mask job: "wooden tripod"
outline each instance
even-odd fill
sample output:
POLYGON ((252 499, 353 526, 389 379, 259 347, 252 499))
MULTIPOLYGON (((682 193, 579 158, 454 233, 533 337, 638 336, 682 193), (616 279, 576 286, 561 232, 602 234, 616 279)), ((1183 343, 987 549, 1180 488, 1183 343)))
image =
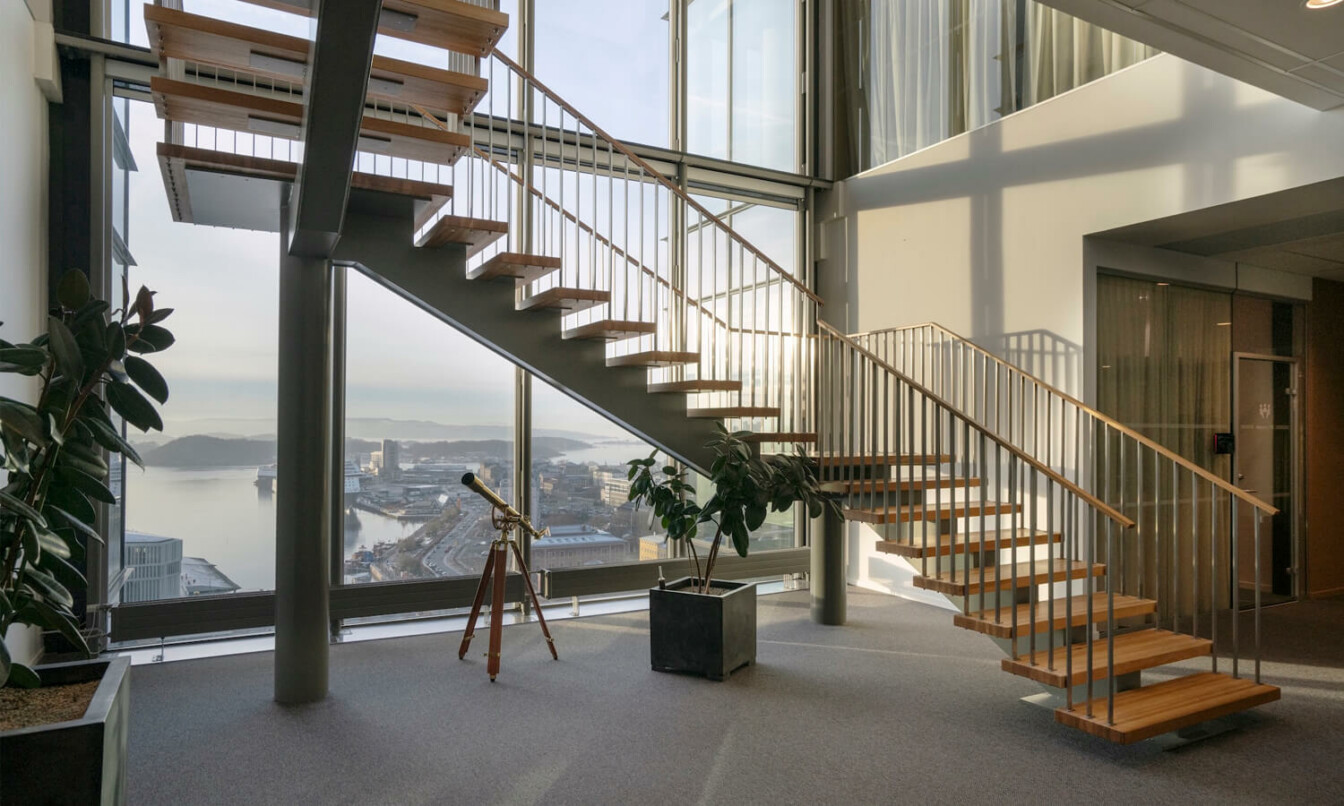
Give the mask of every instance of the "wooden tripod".
POLYGON ((495 682, 500 666, 502 637, 501 632, 508 551, 510 547, 516 559, 527 591, 553 658, 559 660, 554 640, 549 632, 527 567, 512 531, 522 520, 509 512, 496 509, 492 516, 493 525, 500 530, 500 536, 492 542, 474 600, 469 620, 459 650, 459 660, 464 658, 468 650, 485 596, 487 586, 491 586, 490 633, 487 668, 491 682, 495 682))

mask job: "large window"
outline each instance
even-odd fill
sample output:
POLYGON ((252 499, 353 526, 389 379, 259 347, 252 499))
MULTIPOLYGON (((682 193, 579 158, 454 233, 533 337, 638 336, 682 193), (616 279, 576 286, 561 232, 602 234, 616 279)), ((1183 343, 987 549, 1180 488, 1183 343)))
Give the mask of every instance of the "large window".
MULTIPOLYGON (((122 602, 274 587, 275 519, 267 466, 274 462, 278 320, 278 250, 274 234, 174 223, 159 170, 155 168, 128 174, 128 227, 137 265, 128 267, 131 289, 142 284, 157 292, 156 303, 177 311, 167 323, 178 341, 154 362, 169 382, 172 394, 162 410, 164 432, 129 435, 146 463, 144 471, 131 465, 125 471, 126 580, 122 602)), ((157 166, 156 144, 165 130, 151 103, 128 101, 130 150, 138 166, 157 166)))
POLYGON ((799 86, 797 4, 791 0, 696 0, 687 5, 688 44, 687 49, 687 150, 693 153, 786 171, 797 171, 798 108, 799 86))
POLYGON ((359 273, 348 272, 345 450, 344 582, 408 580, 479 574, 484 566, 489 542, 495 536, 486 502, 459 482, 466 471, 476 474, 508 501, 513 499, 513 366, 475 341, 359 273))

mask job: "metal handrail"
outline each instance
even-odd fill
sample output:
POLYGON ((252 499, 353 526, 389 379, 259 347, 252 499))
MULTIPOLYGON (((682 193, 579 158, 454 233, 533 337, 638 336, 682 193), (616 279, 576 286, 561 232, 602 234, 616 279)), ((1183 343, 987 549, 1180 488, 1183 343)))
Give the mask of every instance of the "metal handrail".
POLYGON ((1008 370, 1032 380, 1039 388, 1068 403, 1117 432, 1131 438, 1167 459, 1192 472, 1222 490, 1271 515, 1280 512, 1276 507, 1233 485, 1171 450, 1088 405, 1075 397, 1008 362, 968 339, 935 322, 927 322, 919 324, 860 332, 850 335, 857 338, 929 328, 939 331, 1008 370))
POLYGON ((823 300, 772 260, 762 251, 734 230, 724 221, 701 205, 677 185, 592 121, 528 71, 496 48, 492 55, 566 111, 625 157, 706 219, 714 221, 718 228, 818 305, 824 305, 823 300))
POLYGON ((1024 451, 962 413, 950 402, 916 381, 846 335, 819 319, 817 324, 820 331, 842 342, 912 388, 929 401, 949 411, 952 416, 1047 477, 1123 528, 1135 527, 1135 522, 1024 451))

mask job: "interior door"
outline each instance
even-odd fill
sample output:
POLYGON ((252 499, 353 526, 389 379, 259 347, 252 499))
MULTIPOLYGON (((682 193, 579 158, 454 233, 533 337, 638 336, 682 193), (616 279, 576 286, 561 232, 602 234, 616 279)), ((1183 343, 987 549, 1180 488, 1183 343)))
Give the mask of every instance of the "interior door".
POLYGON ((1296 409, 1296 359, 1236 352, 1233 359, 1233 407, 1235 442, 1233 469, 1236 485, 1279 509, 1277 514, 1262 518, 1257 542, 1254 507, 1238 505, 1237 582, 1242 592, 1241 606, 1251 606, 1257 585, 1264 604, 1295 599, 1297 482, 1296 455, 1298 419, 1296 409))

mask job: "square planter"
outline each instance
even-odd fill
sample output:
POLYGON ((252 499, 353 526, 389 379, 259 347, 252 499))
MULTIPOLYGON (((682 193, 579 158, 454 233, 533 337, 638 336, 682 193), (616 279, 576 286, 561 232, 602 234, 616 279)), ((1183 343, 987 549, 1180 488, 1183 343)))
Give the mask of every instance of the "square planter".
POLYGON ((754 662, 756 657, 756 592, 754 584, 714 580, 712 586, 730 589, 725 595, 697 594, 691 589, 698 579, 682 578, 669 583, 665 589, 651 588, 649 605, 651 662, 653 670, 701 675, 721 682, 738 668, 754 662))
POLYGON ((124 804, 126 795, 126 756, 129 721, 129 657, 114 657, 48 665, 37 668, 44 685, 67 684, 101 680, 85 714, 81 719, 0 732, 0 802, 8 806, 24 806, 28 804, 124 804))

